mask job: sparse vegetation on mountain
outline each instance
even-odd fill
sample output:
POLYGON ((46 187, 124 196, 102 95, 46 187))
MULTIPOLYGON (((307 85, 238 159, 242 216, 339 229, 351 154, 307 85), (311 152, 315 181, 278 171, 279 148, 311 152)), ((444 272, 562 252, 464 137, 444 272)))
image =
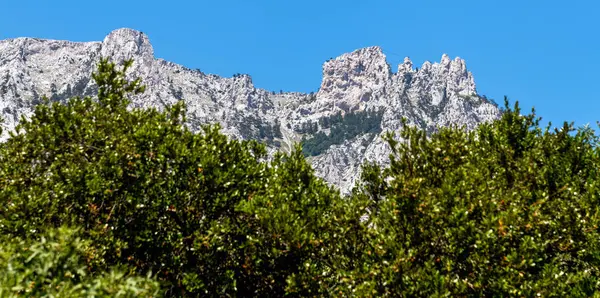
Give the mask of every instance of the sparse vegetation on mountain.
POLYGON ((333 145, 340 144, 346 140, 350 140, 359 135, 366 133, 377 134, 381 132, 381 121, 383 113, 376 111, 359 111, 347 113, 343 116, 339 113, 319 119, 319 124, 315 123, 309 130, 302 130, 308 133, 315 133, 318 129, 318 125, 325 129, 329 129, 329 135, 322 131, 318 132, 311 138, 304 138, 302 141, 302 147, 303 151, 306 156, 314 156, 319 155, 333 145))
MULTIPOLYGON (((559 130, 541 128, 535 114, 522 115, 518 106, 507 108, 501 119, 468 131, 462 127, 442 128, 430 135, 404 121, 398 139, 389 133, 387 140, 393 152, 389 166, 367 164, 352 194, 345 197, 314 174, 299 145, 289 154, 279 153, 269 159, 264 146, 257 142, 233 140, 221 134, 216 126, 204 126, 201 133, 192 133, 185 125, 185 106, 182 102, 161 110, 129 107, 130 96, 145 91, 139 80, 127 81, 125 74, 132 61, 127 61, 122 69, 103 59, 93 77, 98 87, 97 97, 72 98, 65 103, 44 100, 29 119, 22 119, 16 131, 0 148, 0 296, 161 296, 174 297, 223 296, 282 297, 330 296, 353 297, 461 296, 594 296, 600 289, 600 179, 600 151, 596 134, 589 128, 574 129, 566 124, 559 130)), ((358 112, 321 120, 320 126, 330 129, 327 141, 380 128, 381 115, 376 112, 358 112)), ((280 137, 275 128, 264 136, 280 137)))

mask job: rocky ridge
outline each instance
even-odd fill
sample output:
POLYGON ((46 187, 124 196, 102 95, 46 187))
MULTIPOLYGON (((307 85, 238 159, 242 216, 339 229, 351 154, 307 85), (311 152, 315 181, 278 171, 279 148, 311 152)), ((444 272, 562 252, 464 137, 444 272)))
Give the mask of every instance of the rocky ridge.
POLYGON ((393 72, 380 47, 367 47, 324 62, 322 83, 317 93, 276 93, 254 87, 250 75, 241 75, 225 78, 190 69, 155 57, 152 45, 144 33, 130 29, 119 29, 112 32, 101 42, 77 42, 21 38, 0 41, 0 108, 4 119, 2 139, 7 139, 7 131, 14 129, 21 115, 28 117, 43 94, 58 102, 74 96, 93 95, 96 89, 90 75, 100 57, 110 57, 117 62, 131 57, 135 61, 130 76, 140 76, 147 87, 145 93, 132 99, 132 105, 161 107, 183 100, 188 105, 188 119, 190 128, 197 131, 203 123, 220 123, 224 133, 239 139, 258 139, 267 142, 271 152, 290 149, 294 143, 313 139, 313 148, 305 146, 317 174, 347 193, 351 189, 360 172, 360 167, 365 161, 386 162, 390 151, 380 137, 385 131, 394 131, 400 127, 402 117, 406 117, 410 123, 431 131, 437 127, 455 124, 472 128, 483 121, 493 120, 501 114, 498 107, 492 102, 478 95, 472 74, 468 71, 464 60, 443 55, 439 63, 426 62, 416 69, 408 58, 393 72), (361 127, 362 123, 369 123, 369 127, 361 127))

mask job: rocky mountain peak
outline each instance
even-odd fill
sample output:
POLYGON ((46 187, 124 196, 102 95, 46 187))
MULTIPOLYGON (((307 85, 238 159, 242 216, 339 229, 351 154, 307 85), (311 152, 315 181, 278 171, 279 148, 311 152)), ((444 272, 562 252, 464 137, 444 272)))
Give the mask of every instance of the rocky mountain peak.
POLYGON ((448 54, 444 53, 441 58, 440 64, 444 66, 448 66, 451 62, 451 60, 448 54))
POLYGON ((409 57, 405 57, 403 63, 398 65, 398 73, 405 73, 414 71, 413 66, 413 64, 410 58, 409 57))
POLYGON ((127 28, 120 28, 122 29, 117 29, 111 32, 107 35, 102 43, 102 48, 101 53, 102 57, 109 57, 118 62, 132 58, 136 58, 137 62, 142 62, 146 65, 154 60, 154 50, 147 35, 139 31, 127 28))
POLYGON ((357 50, 350 53, 344 54, 334 59, 331 59, 324 63, 323 68, 323 81, 322 88, 329 89, 331 81, 341 79, 346 82, 350 83, 360 78, 372 78, 386 80, 390 78, 391 74, 390 67, 386 60, 386 57, 380 47, 376 46, 357 50))
POLYGON ((456 57, 452 60, 447 54, 443 54, 439 63, 434 63, 434 65, 438 64, 438 67, 439 71, 448 73, 467 74, 466 61, 460 58, 461 57, 456 57))
POLYGON ((377 46, 373 46, 356 50, 350 53, 343 54, 336 58, 326 61, 323 66, 323 79, 317 97, 315 104, 316 110, 328 110, 331 112, 338 110, 347 111, 361 108, 364 104, 372 99, 371 95, 374 90, 382 89, 390 80, 392 76, 391 67, 387 62, 386 57, 381 48, 377 46))
POLYGON ((44 95, 55 101, 63 101, 73 96, 94 95, 95 87, 91 76, 100 57, 110 57, 115 63, 133 57, 134 65, 130 75, 141 78, 147 88, 145 93, 132 98, 132 105, 138 107, 162 107, 183 100, 187 105, 189 127, 197 132, 201 124, 220 123, 224 133, 236 139, 256 139, 268 144, 269 152, 292 149, 294 143, 305 140, 306 150, 317 174, 347 193, 360 173, 360 166, 367 161, 386 163, 390 150, 381 137, 382 133, 399 129, 402 117, 430 132, 441 125, 458 124, 471 128, 479 123, 497 118, 500 112, 497 107, 477 95, 473 76, 467 69, 464 60, 443 55, 439 63, 424 62, 420 70, 414 69, 412 61, 407 57, 398 67, 398 72, 394 75, 381 48, 376 46, 359 49, 323 63, 323 80, 317 94, 274 92, 255 88, 249 75, 237 74, 230 78, 224 78, 194 70, 155 57, 148 36, 139 31, 123 28, 111 32, 102 42, 77 42, 23 38, 0 41, 0 110, 5 120, 2 124, 5 128, 0 140, 4 140, 17 124, 21 116, 28 117, 44 95))
POLYGON ((464 75, 468 74, 467 68, 466 66, 466 62, 462 59, 459 57, 457 57, 451 62, 450 67, 450 72, 463 74, 464 75))

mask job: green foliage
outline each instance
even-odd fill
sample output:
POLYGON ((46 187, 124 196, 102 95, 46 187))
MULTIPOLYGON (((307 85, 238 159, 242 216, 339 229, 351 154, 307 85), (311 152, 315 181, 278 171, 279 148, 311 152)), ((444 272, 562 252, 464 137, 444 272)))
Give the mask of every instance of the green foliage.
MULTIPOLYGON (((331 146, 338 144, 342 144, 345 140, 349 140, 363 133, 371 133, 375 134, 381 132, 381 122, 383 113, 378 111, 360 111, 347 113, 343 116, 339 113, 328 117, 324 117, 319 120, 319 124, 325 129, 330 128, 329 134, 322 132, 318 132, 311 138, 303 138, 302 143, 302 150, 306 156, 315 156, 321 154, 331 146)), ((315 122, 313 126, 309 126, 308 130, 303 128, 302 132, 313 133, 318 130, 318 126, 315 122)))
MULTIPOLYGON (((296 146, 292 153, 267 158, 265 146, 257 142, 232 140, 221 134, 216 126, 205 126, 198 135, 185 128, 185 106, 180 103, 162 110, 129 108, 130 96, 144 91, 140 81, 124 79, 130 60, 121 69, 103 59, 93 77, 98 87, 96 97, 73 98, 64 103, 43 100, 29 120, 23 119, 8 141, 0 146, 0 297, 9 296, 268 296, 340 296, 344 297, 415 296, 593 296, 600 290, 600 194, 598 138, 590 128, 575 130, 567 123, 560 130, 542 129, 534 114, 522 116, 518 107, 507 109, 501 119, 469 131, 458 127, 442 128, 432 134, 406 125, 400 132, 401 143, 388 133, 387 140, 393 150, 389 167, 365 164, 362 179, 348 198, 315 176, 303 154, 317 154, 327 147, 362 133, 379 132, 381 113, 369 112, 341 114, 320 120, 320 127, 331 131, 296 146)), ((280 137, 276 129, 263 128, 264 139, 280 137)))
POLYGON ((307 122, 302 123, 301 126, 298 127, 294 130, 296 131, 303 134, 312 134, 316 133, 319 129, 319 124, 316 122, 307 121, 307 122))
POLYGON ((387 138, 394 151, 390 166, 382 171, 377 166, 366 166, 361 195, 374 198, 372 219, 376 236, 371 241, 381 244, 381 248, 369 262, 370 277, 360 279, 380 296, 589 296, 600 290, 600 234, 599 183, 600 153, 597 146, 598 139, 592 130, 586 128, 575 131, 567 123, 559 130, 541 129, 535 114, 521 116, 518 104, 511 110, 506 102, 507 110, 499 121, 479 126, 475 131, 467 132, 461 128, 443 128, 429 137, 416 128, 405 127, 400 135, 404 142, 396 142, 391 134, 387 138))
POLYGON ((256 117, 251 115, 247 116, 240 114, 240 132, 245 139, 248 139, 260 141, 269 145, 274 145, 279 148, 280 142, 275 139, 279 139, 283 138, 281 130, 281 126, 280 122, 276 119, 274 123, 272 124, 256 117))
POLYGON ((166 294, 191 296, 202 295, 234 296, 243 293, 259 296, 276 293, 283 295, 290 279, 299 290, 317 288, 305 284, 304 265, 311 255, 305 245, 323 238, 325 224, 321 218, 323 213, 331 212, 330 205, 338 193, 313 176, 311 169, 298 151, 289 156, 280 155, 271 163, 261 162, 265 157, 265 147, 254 141, 234 141, 219 133, 216 127, 206 126, 201 134, 193 134, 184 125, 184 105, 177 104, 160 112, 154 109, 128 109, 129 95, 144 91, 138 80, 128 82, 124 76, 130 61, 120 70, 104 59, 94 75, 98 88, 97 98, 73 98, 64 104, 56 102, 39 105, 29 120, 23 118, 17 131, 0 149, 0 230, 3 235, 38 240, 53 228, 68 225, 80 227, 82 236, 90 242, 93 253, 86 261, 93 272, 103 272, 115 266, 125 266, 138 273, 154 272, 165 285, 166 294), (285 219, 299 224, 293 227, 277 221, 285 219))
POLYGON ((126 275, 123 271, 111 270, 107 273, 92 275, 86 266, 86 260, 92 252, 89 241, 84 241, 79 238, 76 230, 61 228, 51 230, 38 241, 18 239, 2 236, 0 248, 0 297, 15 297, 20 296, 35 297, 39 296, 54 297, 149 297, 158 295, 159 283, 149 278, 126 275))

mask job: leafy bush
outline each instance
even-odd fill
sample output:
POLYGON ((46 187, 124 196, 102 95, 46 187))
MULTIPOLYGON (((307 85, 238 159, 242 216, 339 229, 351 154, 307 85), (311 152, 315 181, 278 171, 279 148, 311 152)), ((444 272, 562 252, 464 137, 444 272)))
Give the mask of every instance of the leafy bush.
POLYGON ((406 142, 398 142, 389 134, 387 138, 394 151, 390 166, 382 170, 374 165, 366 166, 360 195, 373 199, 371 224, 375 227, 371 242, 382 245, 365 259, 370 275, 357 274, 363 286, 379 296, 589 296, 600 290, 599 270, 600 266, 600 179, 600 154, 597 137, 592 130, 585 128, 576 131, 566 123, 560 130, 542 129, 534 113, 522 117, 518 104, 511 110, 506 102, 507 110, 499 121, 482 125, 470 133, 460 128, 443 128, 428 139, 423 131, 406 126, 399 135, 406 142))
POLYGON ((185 127, 184 106, 180 104, 165 108, 164 113, 153 109, 128 109, 129 95, 144 91, 139 80, 127 81, 124 77, 131 60, 120 70, 104 59, 93 76, 99 89, 97 98, 74 98, 63 104, 55 102, 39 105, 29 120, 23 119, 12 136, 0 149, 0 230, 2 234, 28 239, 40 239, 50 229, 64 225, 81 226, 83 238, 89 239, 95 254, 87 262, 94 272, 102 272, 118 265, 124 265, 141 274, 152 271, 165 283, 167 295, 211 295, 226 296, 244 293, 251 295, 284 294, 288 283, 294 281, 295 291, 316 291, 303 274, 305 263, 314 256, 307 243, 323 240, 327 233, 324 214, 332 213, 332 202, 339 199, 339 194, 314 176, 299 150, 290 156, 278 155, 272 163, 261 162, 265 159, 265 147, 253 141, 234 141, 219 133, 216 127, 206 126, 202 134, 194 134, 185 127))
MULTIPOLYGON (((393 150, 390 166, 365 165, 361 180, 350 197, 341 197, 339 192, 315 176, 299 145, 291 154, 277 154, 267 162, 265 146, 253 141, 230 140, 214 126, 205 126, 201 134, 193 134, 185 127, 185 107, 182 103, 161 110, 128 108, 130 96, 144 91, 139 80, 129 81, 124 77, 131 60, 121 69, 103 59, 93 77, 98 87, 97 98, 73 98, 65 103, 44 101, 29 119, 22 119, 15 133, 0 149, 0 296, 277 296, 346 296, 350 297, 409 296, 592 296, 600 290, 600 179, 600 151, 597 137, 589 127, 574 131, 570 124, 558 130, 541 129, 535 114, 521 116, 519 107, 507 108, 501 119, 469 131, 459 127, 443 128, 431 134, 405 124, 398 142, 390 133, 386 138, 393 150), (153 271, 153 278, 141 277, 153 271)), ((350 114, 341 119, 329 119, 330 137, 365 132, 363 116, 350 114)), ((367 132, 378 127, 378 114, 367 114, 367 132)))
POLYGON ((50 230, 38 241, 1 237, 0 252, 0 297, 12 297, 21 296, 34 297, 39 296, 62 297, 149 297, 158 295, 159 286, 158 282, 148 278, 133 276, 127 276, 123 271, 111 270, 107 273, 92 275, 86 265, 86 259, 93 253, 89 241, 83 241, 77 235, 77 230, 64 228, 50 230))

